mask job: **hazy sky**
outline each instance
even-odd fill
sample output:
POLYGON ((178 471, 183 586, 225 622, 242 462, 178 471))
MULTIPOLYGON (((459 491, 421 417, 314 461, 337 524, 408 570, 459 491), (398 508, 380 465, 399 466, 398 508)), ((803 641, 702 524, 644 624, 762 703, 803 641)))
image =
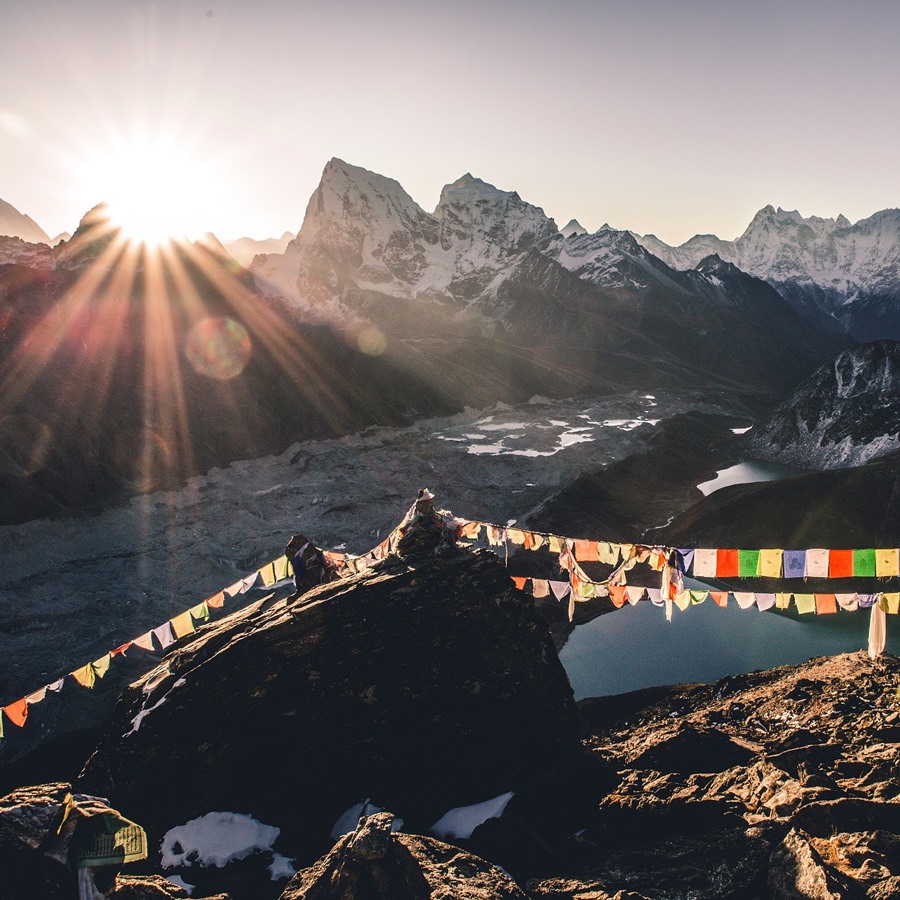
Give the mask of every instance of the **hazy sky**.
POLYGON ((450 2, 234 0, 0 0, 0 196, 34 218, 50 234, 74 228, 82 213, 96 202, 110 147, 137 134, 163 137, 177 159, 182 148, 198 167, 186 176, 215 187, 204 203, 206 226, 224 238, 296 231, 326 161, 333 155, 397 179, 423 208, 433 210, 442 186, 468 171, 541 207, 561 225, 574 216, 592 231, 605 222, 679 243, 698 231, 734 238, 765 203, 828 217, 842 212, 852 220, 900 203, 898 87, 900 83, 900 2, 633 0, 581 2, 450 2))

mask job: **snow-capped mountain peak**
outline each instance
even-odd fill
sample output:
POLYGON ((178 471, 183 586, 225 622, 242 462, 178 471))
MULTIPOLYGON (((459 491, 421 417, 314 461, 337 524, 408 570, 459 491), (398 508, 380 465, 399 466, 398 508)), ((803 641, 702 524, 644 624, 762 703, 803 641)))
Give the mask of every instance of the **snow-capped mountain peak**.
POLYGON ((573 217, 560 231, 563 237, 568 238, 572 236, 578 236, 587 234, 587 230, 575 219, 573 217))

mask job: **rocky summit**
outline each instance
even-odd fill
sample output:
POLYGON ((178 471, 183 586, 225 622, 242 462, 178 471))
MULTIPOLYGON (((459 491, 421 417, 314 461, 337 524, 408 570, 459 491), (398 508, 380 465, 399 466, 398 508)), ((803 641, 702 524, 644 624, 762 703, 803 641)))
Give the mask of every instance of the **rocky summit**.
POLYGON ((412 830, 424 831, 449 809, 525 788, 542 773, 574 771, 582 754, 572 691, 544 623, 525 596, 513 589, 502 563, 491 551, 469 551, 427 542, 377 564, 370 572, 318 588, 293 602, 261 601, 208 628, 123 693, 106 736, 88 762, 80 783, 114 799, 146 828, 153 848, 168 830, 216 810, 240 813, 281 829, 280 853, 309 863, 328 847, 331 828, 346 809, 367 798, 398 813, 412 830))

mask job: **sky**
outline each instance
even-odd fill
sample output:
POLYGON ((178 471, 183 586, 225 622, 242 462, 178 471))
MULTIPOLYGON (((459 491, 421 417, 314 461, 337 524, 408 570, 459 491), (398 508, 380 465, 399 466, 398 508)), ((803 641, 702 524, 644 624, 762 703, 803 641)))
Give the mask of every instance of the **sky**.
POLYGON ((0 197, 33 218, 50 234, 73 230, 83 213, 124 180, 159 195, 159 178, 176 191, 195 231, 211 230, 224 239, 296 232, 325 163, 333 156, 397 179, 424 209, 433 210, 442 187, 467 171, 542 208, 562 226, 573 216, 591 231, 608 224, 680 243, 699 231, 734 239, 765 204, 854 220, 900 204, 900 120, 895 111, 900 77, 900 2, 724 0, 482 0, 478 2, 315 0, 77 0, 0 0, 0 197))

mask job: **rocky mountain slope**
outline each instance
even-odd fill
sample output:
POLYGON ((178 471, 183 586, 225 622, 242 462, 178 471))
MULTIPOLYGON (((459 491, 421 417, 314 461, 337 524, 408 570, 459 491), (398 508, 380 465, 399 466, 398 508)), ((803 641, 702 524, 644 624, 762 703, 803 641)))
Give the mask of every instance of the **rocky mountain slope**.
POLYGON ((0 236, 17 237, 26 242, 35 244, 40 243, 50 245, 52 241, 49 235, 27 215, 21 213, 10 204, 0 198, 0 236))
POLYGON ((248 237, 224 241, 224 247, 242 266, 249 267, 255 257, 260 254, 282 254, 295 236, 292 232, 285 232, 281 237, 264 239, 260 240, 248 237))
POLYGON ((842 215, 836 218, 802 217, 799 212, 766 206, 756 214, 744 233, 732 242, 710 235, 697 235, 678 247, 669 246, 651 234, 636 238, 651 252, 679 270, 692 268, 711 253, 772 284, 797 310, 814 317, 821 325, 843 328, 860 341, 900 337, 900 209, 886 209, 852 224, 842 215))
POLYGON ((783 462, 803 468, 827 469, 859 465, 900 448, 900 341, 880 341, 854 347, 845 351, 804 380, 762 421, 756 424, 745 440, 748 453, 758 458, 783 462))
MULTIPOLYGON (((897 776, 900 659, 855 653, 724 679, 714 684, 664 687, 575 703, 546 630, 529 597, 512 590, 504 565, 491 553, 452 547, 423 523, 400 542, 399 552, 370 571, 286 602, 272 597, 206 627, 169 653, 158 668, 129 688, 74 789, 107 794, 118 810, 147 830, 149 858, 129 869, 177 876, 193 886, 197 898, 227 891, 232 900, 347 898, 370 889, 372 898, 561 898, 711 900, 730 898, 889 900, 900 890, 900 789, 897 776), (373 805, 400 815, 373 815, 373 805)), ((12 847, 0 827, 0 855, 49 867, 39 843, 12 847)), ((123 880, 113 897, 167 897, 147 875, 123 880)), ((66 896, 62 867, 57 888, 45 900, 66 896)))

